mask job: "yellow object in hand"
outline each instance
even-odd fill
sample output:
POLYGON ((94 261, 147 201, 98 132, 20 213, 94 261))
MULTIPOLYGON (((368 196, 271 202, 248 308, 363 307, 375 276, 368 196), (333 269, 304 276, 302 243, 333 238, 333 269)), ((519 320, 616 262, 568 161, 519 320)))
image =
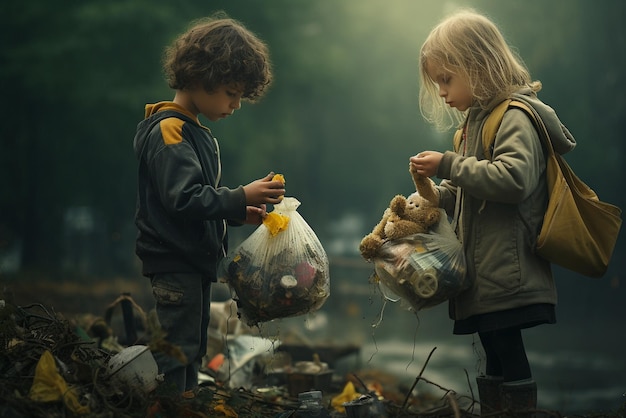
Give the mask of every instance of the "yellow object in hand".
MULTIPOLYGON (((270 213, 264 218, 263 223, 268 229, 271 235, 271 236, 275 236, 280 232, 286 229, 288 225, 289 221, 289 217, 284 215, 279 214, 274 211, 270 213)), ((275 174, 272 179, 272 181, 279 181, 285 184, 285 177, 281 174, 275 174)))
POLYGON ((285 184, 285 180, 284 175, 280 174, 275 174, 272 179, 272 181, 279 181, 285 184))
MULTIPOLYGON (((285 183, 285 179, 283 175, 281 174, 275 174, 272 179, 272 181, 279 181, 283 183, 283 186, 285 183)), ((279 197, 281 200, 282 202, 282 199, 284 196, 285 195, 280 195, 279 197)))

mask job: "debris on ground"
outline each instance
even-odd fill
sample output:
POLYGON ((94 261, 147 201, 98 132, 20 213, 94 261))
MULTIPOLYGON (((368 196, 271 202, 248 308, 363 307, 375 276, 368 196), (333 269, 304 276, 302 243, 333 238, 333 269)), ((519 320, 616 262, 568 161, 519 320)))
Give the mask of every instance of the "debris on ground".
MULTIPOLYGON (((279 358, 286 353, 264 349, 252 354, 243 349, 246 358, 237 354, 237 339, 242 347, 250 347, 252 340, 262 341, 262 337, 242 333, 224 344, 224 352, 208 357, 196 392, 180 395, 164 385, 156 372, 150 350, 164 349, 176 356, 176 347, 171 347, 157 331, 149 316, 137 322, 148 327, 134 335, 140 343, 128 346, 120 344, 112 331, 110 314, 105 319, 89 315, 70 319, 39 303, 17 307, 0 299, 0 416, 8 418, 69 417, 125 418, 214 417, 250 418, 349 417, 369 418, 380 417, 458 418, 479 416, 479 404, 473 397, 462 396, 422 377, 433 350, 410 388, 396 378, 381 370, 357 370, 346 376, 339 375, 316 354, 308 361, 301 360, 294 363, 273 359, 268 362, 268 353, 279 358), (136 379, 120 378, 119 369, 134 361, 141 361, 141 376, 136 379), (120 353, 132 354, 120 364, 120 353), (418 384, 430 390, 415 390, 418 384)), ((562 417, 557 412, 543 411, 545 417, 562 417)), ((128 295, 115 302, 128 301, 128 295)), ((142 315, 139 307, 131 304, 142 315)))

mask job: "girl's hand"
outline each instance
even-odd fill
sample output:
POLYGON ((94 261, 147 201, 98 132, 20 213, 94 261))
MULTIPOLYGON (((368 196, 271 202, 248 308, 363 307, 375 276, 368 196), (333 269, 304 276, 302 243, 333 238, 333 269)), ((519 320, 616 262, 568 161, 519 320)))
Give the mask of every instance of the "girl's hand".
POLYGON ((420 175, 426 177, 432 177, 436 175, 439 166, 444 153, 433 151, 423 151, 414 156, 410 157, 410 161, 411 171, 415 172, 420 175))
POLYGON ((259 225, 261 224, 263 220, 267 215, 266 209, 266 205, 264 203, 258 207, 256 206, 246 206, 246 219, 244 220, 244 224, 259 225))

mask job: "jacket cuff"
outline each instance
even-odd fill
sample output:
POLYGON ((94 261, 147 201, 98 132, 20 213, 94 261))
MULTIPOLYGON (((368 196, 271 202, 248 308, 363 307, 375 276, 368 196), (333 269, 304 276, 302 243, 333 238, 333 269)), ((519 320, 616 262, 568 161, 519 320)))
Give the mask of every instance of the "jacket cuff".
POLYGON ((232 206, 232 213, 236 216, 229 220, 244 222, 246 218, 246 209, 247 205, 246 202, 246 198, 244 189, 242 185, 241 185, 234 189, 233 190, 233 198, 231 202, 232 206))
POLYGON ((452 151, 445 151, 440 162, 437 172, 437 176, 438 178, 450 180, 451 170, 452 164, 455 158, 456 158, 460 155, 452 151))

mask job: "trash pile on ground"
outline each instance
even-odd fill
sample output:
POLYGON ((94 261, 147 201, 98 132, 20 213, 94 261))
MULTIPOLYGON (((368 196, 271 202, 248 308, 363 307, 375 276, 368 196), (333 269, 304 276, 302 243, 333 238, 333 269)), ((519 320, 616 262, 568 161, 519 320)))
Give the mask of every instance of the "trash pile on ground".
MULTIPOLYGON (((422 377, 427 361, 411 387, 400 383, 395 377, 378 370, 358 370, 347 375, 336 374, 331 364, 315 353, 310 360, 290 361, 288 352, 277 350, 281 342, 264 339, 260 336, 241 332, 211 347, 213 351, 202 370, 199 389, 194 395, 182 397, 163 385, 151 352, 163 349, 176 356, 177 348, 169 346, 149 317, 134 320, 146 326, 136 336, 132 327, 126 329, 126 336, 116 336, 110 308, 103 318, 88 314, 81 318, 67 318, 40 304, 17 306, 0 299, 0 416, 8 418, 69 417, 148 417, 157 418, 180 417, 269 417, 273 418, 326 417, 390 418, 395 417, 477 417, 478 403, 473 399, 456 393, 422 377), (128 337, 136 338, 133 344, 122 344, 128 337)), ((125 296, 110 306, 114 309, 120 301, 132 306, 132 299, 125 296)), ((129 315, 123 321, 129 327, 129 315)), ((218 311, 226 306, 217 304, 218 311)))

